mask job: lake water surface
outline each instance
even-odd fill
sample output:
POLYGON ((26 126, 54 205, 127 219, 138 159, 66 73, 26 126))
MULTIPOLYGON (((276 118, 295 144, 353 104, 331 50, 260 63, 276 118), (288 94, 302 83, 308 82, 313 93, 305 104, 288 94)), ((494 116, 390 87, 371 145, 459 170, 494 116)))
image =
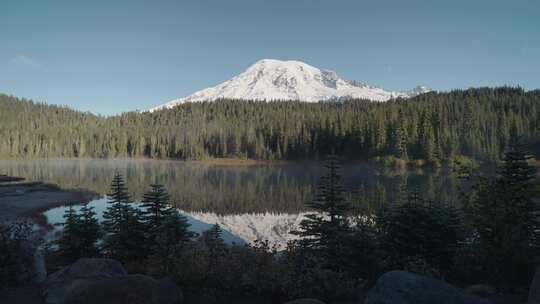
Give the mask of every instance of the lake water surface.
MULTIPOLYGON (((195 231, 199 232, 218 222, 227 232, 225 238, 231 242, 251 242, 256 239, 267 239, 281 247, 293 236, 288 233, 297 227, 306 209, 304 205, 314 194, 319 178, 325 172, 321 162, 296 162, 272 165, 239 166, 227 165, 211 165, 201 162, 168 161, 164 160, 79 160, 67 159, 63 160, 20 160, 0 161, 1 173, 24 177, 31 181, 41 181, 53 183, 65 188, 82 188, 94 191, 103 197, 91 202, 99 215, 106 206, 105 196, 109 191, 110 182, 115 172, 122 173, 134 201, 139 201, 152 183, 160 183, 166 186, 176 207, 188 216, 195 231)), ((458 178, 444 170, 394 170, 370 164, 343 164, 342 174, 348 197, 356 207, 365 209, 395 202, 408 190, 420 193, 422 197, 438 202, 458 203, 458 178)), ((45 213, 51 224, 62 222, 63 207, 50 210, 45 213)))

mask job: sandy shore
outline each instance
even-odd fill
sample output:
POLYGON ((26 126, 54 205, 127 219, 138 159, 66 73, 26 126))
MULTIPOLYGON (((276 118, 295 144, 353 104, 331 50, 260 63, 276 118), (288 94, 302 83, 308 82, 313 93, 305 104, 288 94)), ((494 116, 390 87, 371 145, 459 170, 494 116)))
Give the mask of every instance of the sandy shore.
POLYGON ((90 201, 98 195, 90 191, 80 189, 74 190, 70 190, 62 189, 55 185, 38 182, 19 182, 0 182, 0 221, 10 221, 19 218, 30 217, 34 218, 38 217, 41 212, 54 207, 72 203, 82 203, 90 201))

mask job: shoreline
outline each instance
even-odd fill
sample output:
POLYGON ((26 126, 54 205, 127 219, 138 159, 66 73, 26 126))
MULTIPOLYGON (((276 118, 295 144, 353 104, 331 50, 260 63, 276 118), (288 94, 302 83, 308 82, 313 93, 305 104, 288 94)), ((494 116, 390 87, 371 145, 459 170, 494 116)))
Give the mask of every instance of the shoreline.
POLYGON ((211 158, 205 160, 193 161, 195 162, 207 165, 230 166, 246 166, 269 165, 283 165, 288 163, 288 161, 282 160, 262 160, 246 158, 247 159, 237 158, 211 158))
MULTIPOLYGON (((80 161, 91 161, 95 160, 112 161, 136 161, 165 162, 169 161, 176 162, 195 163, 205 165, 232 166, 246 166, 269 165, 286 165, 292 163, 315 162, 324 162, 325 157, 317 158, 279 159, 270 160, 266 159, 243 158, 227 157, 211 157, 197 160, 193 159, 167 158, 132 157, 127 156, 123 157, 56 157, 44 158, 40 157, 20 158, 17 157, 11 158, 0 157, 0 161, 55 161, 59 160, 80 161)), ((385 167, 391 168, 396 167, 419 168, 435 168, 448 166, 452 160, 448 159, 440 160, 439 165, 435 166, 424 159, 402 159, 391 156, 377 156, 364 159, 358 159, 340 158, 342 165, 353 164, 376 164, 385 167)), ((5 182, 5 178, 18 178, 8 176, 4 174, 0 174, 0 183, 5 182)), ((479 164, 488 163, 491 161, 471 159, 466 159, 473 161, 479 164)), ((540 158, 530 160, 536 166, 540 166, 540 158)))
POLYGON ((45 211, 51 208, 73 203, 87 203, 99 195, 97 193, 83 189, 63 189, 57 185, 40 182, 26 182, 17 177, 17 182, 0 183, 0 222, 11 221, 24 218, 33 220, 41 226, 44 224, 40 215, 45 211))
MULTIPOLYGON (((292 160, 267 160, 247 158, 211 158, 199 160, 168 158, 159 158, 137 157, 124 157, 102 158, 89 158, 85 157, 77 158, 76 157, 60 158, 52 157, 54 158, 15 158, 11 159, 7 158, 0 158, 0 161, 39 161, 43 160, 48 161, 62 160, 81 161, 104 160, 112 161, 119 160, 117 161, 127 160, 165 162, 169 161, 178 162, 188 162, 209 165, 237 166, 273 165, 283 165, 291 162, 295 162, 299 160, 290 161, 292 160)), ((2 177, 9 178, 14 178, 0 174, 0 183, 2 183, 2 177)), ((300 161, 318 161, 308 159, 300 161)))

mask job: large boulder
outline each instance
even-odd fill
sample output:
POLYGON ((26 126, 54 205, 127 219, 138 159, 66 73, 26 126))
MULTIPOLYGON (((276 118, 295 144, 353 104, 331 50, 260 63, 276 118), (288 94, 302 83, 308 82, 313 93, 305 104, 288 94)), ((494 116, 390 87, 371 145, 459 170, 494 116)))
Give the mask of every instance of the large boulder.
POLYGON ((430 278, 403 271, 391 271, 381 276, 374 287, 370 290, 367 296, 365 304, 467 304, 486 304, 490 303, 489 301, 467 293, 444 282, 430 278))
POLYGON ((128 275, 119 277, 90 282, 80 282, 71 286, 66 292, 65 297, 65 304, 167 304, 181 304, 184 300, 180 289, 171 281, 158 281, 150 277, 142 275, 128 275))
POLYGON ((528 304, 540 304, 540 267, 536 272, 532 282, 530 286, 528 298, 528 304))
POLYGON ((325 303, 316 299, 308 298, 301 298, 303 299, 298 299, 287 302, 284 304, 325 304, 325 303))
POLYGON ((176 283, 170 279, 166 278, 159 281, 159 295, 160 293, 159 303, 171 303, 179 304, 184 302, 184 298, 182 290, 178 287, 176 283))
POLYGON ((109 259, 84 258, 52 274, 45 280, 44 288, 45 303, 50 304, 63 304, 65 295, 68 289, 81 289, 85 286, 89 285, 93 282, 119 277, 126 276, 127 273, 123 266, 117 261, 109 259))

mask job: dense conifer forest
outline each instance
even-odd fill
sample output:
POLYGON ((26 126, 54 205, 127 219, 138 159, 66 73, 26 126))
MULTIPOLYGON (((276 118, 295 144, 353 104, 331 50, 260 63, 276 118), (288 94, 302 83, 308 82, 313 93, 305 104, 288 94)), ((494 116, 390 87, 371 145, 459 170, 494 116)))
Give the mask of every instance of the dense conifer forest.
POLYGON ((460 90, 443 93, 427 93, 411 99, 379 103, 360 100, 350 100, 338 103, 265 102, 230 100, 208 103, 187 103, 171 109, 148 113, 130 112, 111 117, 104 117, 76 111, 65 107, 53 106, 0 94, 0 158, 78 157, 101 158, 129 157, 169 158, 195 160, 218 157, 247 158, 267 160, 318 159, 332 152, 353 160, 363 160, 379 157, 408 161, 422 160, 436 165, 458 155, 483 160, 499 160, 510 139, 519 137, 530 143, 536 142, 540 133, 540 90, 526 91, 520 88, 501 87, 460 90))

